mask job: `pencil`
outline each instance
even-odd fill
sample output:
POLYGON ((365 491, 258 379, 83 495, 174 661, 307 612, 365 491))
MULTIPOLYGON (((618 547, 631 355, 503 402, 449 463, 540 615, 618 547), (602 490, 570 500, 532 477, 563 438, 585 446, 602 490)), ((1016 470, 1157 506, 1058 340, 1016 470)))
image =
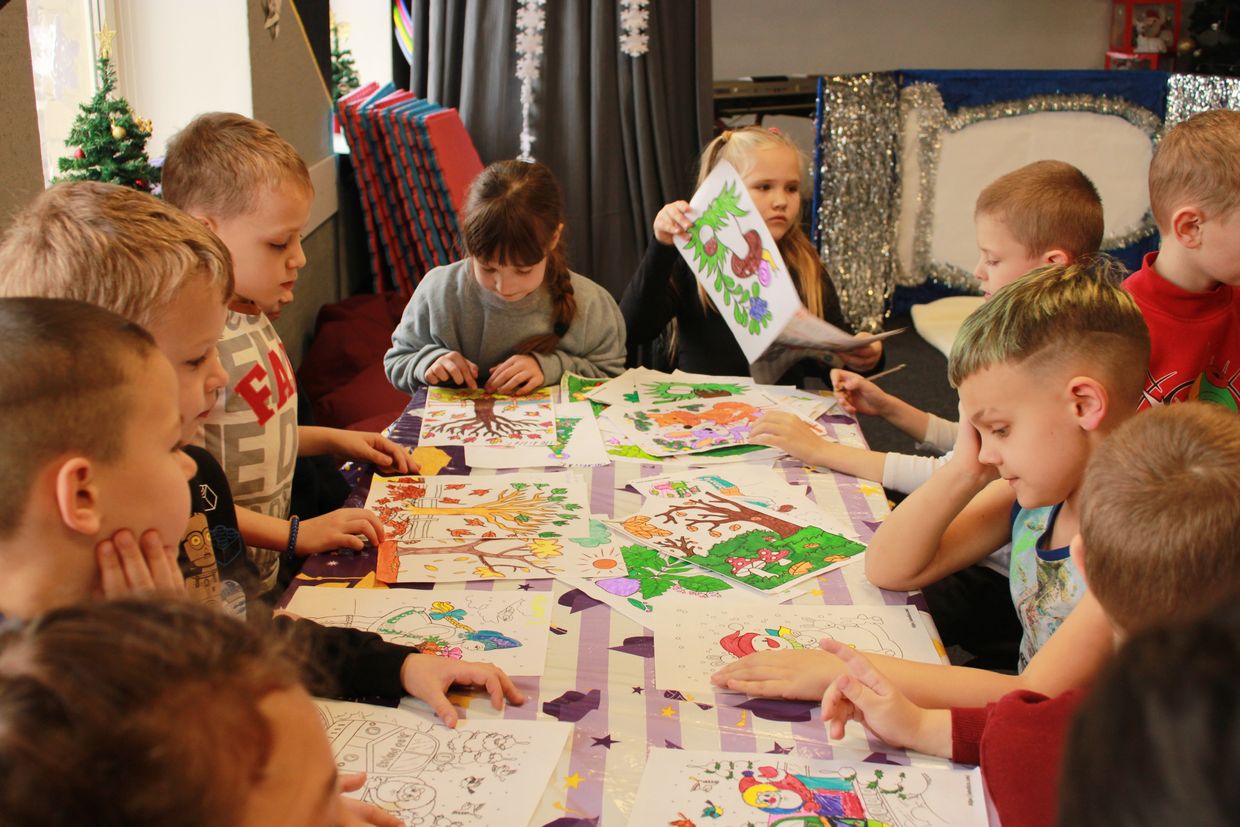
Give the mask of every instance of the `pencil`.
POLYGON ((865 378, 872 382, 875 382, 880 379, 886 377, 899 371, 906 367, 907 363, 901 363, 901 364, 865 378))

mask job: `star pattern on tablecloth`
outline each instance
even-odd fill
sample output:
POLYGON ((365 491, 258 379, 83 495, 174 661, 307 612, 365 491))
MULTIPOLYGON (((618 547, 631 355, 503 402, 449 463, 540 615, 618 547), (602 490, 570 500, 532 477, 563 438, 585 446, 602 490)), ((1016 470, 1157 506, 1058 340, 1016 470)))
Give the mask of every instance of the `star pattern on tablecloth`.
POLYGON ((664 717, 673 717, 676 715, 676 711, 672 706, 668 706, 661 709, 660 714, 664 717))
POLYGON ((517 586, 519 590, 528 591, 532 589, 532 584, 527 583, 523 583, 517 586))
POLYGON ((632 689, 632 694, 636 694, 640 695, 644 693, 644 688, 640 686, 634 686, 630 689, 632 689))
POLYGON ((573 774, 563 779, 565 785, 567 789, 577 789, 579 784, 584 780, 579 773, 573 773, 573 774))
POLYGON ((773 749, 767 751, 767 754, 785 755, 790 753, 793 751, 793 747, 784 747, 775 741, 773 749))
POLYGON ((602 746, 608 749, 613 745, 621 742, 617 739, 613 739, 609 733, 600 738, 591 736, 593 741, 592 746, 602 746))
POLYGON ((884 492, 881 486, 877 486, 869 483, 862 482, 858 484, 858 488, 863 495, 872 495, 882 496, 884 492))

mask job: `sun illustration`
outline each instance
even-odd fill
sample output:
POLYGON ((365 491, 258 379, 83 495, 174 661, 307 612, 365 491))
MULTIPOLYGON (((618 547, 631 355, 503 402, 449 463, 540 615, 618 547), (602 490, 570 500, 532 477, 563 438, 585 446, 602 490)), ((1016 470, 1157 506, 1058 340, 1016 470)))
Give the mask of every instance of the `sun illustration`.
POLYGON ((603 556, 608 554, 604 551, 600 556, 594 557, 587 556, 586 558, 589 562, 590 567, 599 572, 609 572, 618 567, 619 561, 611 556, 603 556))

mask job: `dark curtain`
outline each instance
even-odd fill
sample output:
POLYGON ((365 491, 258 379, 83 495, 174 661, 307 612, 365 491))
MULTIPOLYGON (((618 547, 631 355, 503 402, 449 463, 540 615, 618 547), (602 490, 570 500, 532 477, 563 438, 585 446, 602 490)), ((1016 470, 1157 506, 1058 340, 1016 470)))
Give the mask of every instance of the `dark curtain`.
MULTIPOLYGON (((534 84, 533 156, 553 169, 565 195, 571 267, 608 288, 617 298, 621 295, 651 236, 650 223, 664 202, 691 196, 697 154, 709 135, 711 109, 710 0, 678 0, 653 3, 650 10, 650 52, 635 59, 620 52, 618 0, 547 0, 541 79, 534 84)), ((459 110, 484 163, 517 156, 521 126, 520 83, 515 76, 515 0, 414 0, 411 10, 414 24, 414 62, 410 70, 410 88, 417 94, 459 110)))

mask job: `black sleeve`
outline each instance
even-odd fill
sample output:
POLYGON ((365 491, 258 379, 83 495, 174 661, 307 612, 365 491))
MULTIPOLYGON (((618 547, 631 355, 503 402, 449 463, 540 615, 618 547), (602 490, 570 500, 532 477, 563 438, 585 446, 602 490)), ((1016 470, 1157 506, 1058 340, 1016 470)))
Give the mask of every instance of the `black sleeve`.
POLYGON ((628 285, 619 305, 627 328, 627 366, 636 365, 638 348, 650 344, 678 314, 683 299, 672 278, 675 265, 682 259, 674 246, 661 244, 652 239, 634 276, 628 285))
POLYGON ((275 628, 289 637, 302 656, 304 681, 312 694, 336 698, 361 698, 374 697, 398 699, 405 694, 400 679, 400 670, 407 656, 419 652, 416 648, 403 646, 385 641, 378 634, 351 628, 324 626, 312 620, 279 615, 274 618, 275 628))
POLYGON ((850 333, 856 332, 852 326, 845 320, 839 298, 832 279, 826 268, 819 266, 819 272, 822 284, 823 316, 824 320, 850 333))

